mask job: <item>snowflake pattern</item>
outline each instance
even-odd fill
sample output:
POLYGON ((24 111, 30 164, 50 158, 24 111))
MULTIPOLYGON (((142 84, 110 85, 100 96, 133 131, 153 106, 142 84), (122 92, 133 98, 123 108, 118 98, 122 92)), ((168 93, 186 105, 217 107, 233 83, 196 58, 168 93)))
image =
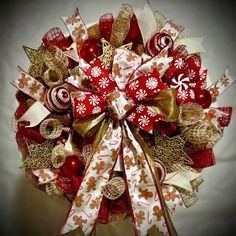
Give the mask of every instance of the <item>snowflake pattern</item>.
POLYGON ((81 103, 78 103, 76 107, 76 112, 80 114, 84 114, 86 110, 86 108, 85 104, 81 103))
POLYGON ((183 100, 186 100, 188 96, 188 92, 185 90, 181 90, 183 91, 179 91, 177 96, 179 96, 177 97, 183 100))
POLYGON ((189 69, 187 72, 187 76, 188 76, 190 80, 194 79, 196 74, 194 70, 190 69, 192 70, 189 69))
POLYGON ((99 104, 100 99, 99 98, 98 96, 94 95, 92 95, 89 99, 89 103, 94 106, 97 106, 95 105, 99 104))
POLYGON ((100 79, 99 82, 99 86, 102 88, 106 88, 107 87, 109 82, 107 78, 104 77, 100 79))
POLYGON ((139 87, 139 83, 136 79, 136 81, 133 81, 129 86, 131 90, 135 90, 139 87))
POLYGON ((147 112, 150 117, 152 117, 156 116, 156 112, 153 111, 148 109, 148 111, 147 112))
POLYGON ((142 116, 138 119, 139 125, 143 127, 148 126, 149 122, 150 124, 150 118, 149 120, 148 116, 144 115, 142 116))
POLYGON ((182 58, 177 58, 179 59, 175 60, 174 65, 177 69, 179 69, 183 68, 184 64, 184 62, 182 58))
POLYGON ((197 57, 193 57, 194 62, 196 66, 200 68, 201 67, 201 63, 199 58, 197 57))
POLYGON ((97 106, 93 108, 92 113, 92 114, 96 114, 101 112, 101 108, 98 106, 97 106))
POLYGON ((101 74, 101 69, 97 66, 96 66, 92 68, 91 71, 91 75, 94 77, 99 77, 101 74))
POLYGON ((136 109, 137 113, 140 113, 144 111, 145 107, 145 106, 141 104, 142 105, 138 105, 136 109))
POLYGON ((136 116, 136 114, 134 113, 130 113, 132 114, 128 116, 130 117, 126 118, 131 122, 133 122, 136 116))
POLYGON ((158 85, 158 82, 156 78, 152 77, 150 79, 149 77, 147 81, 146 82, 146 87, 149 89, 156 89, 158 85))
POLYGON ((194 90, 190 90, 189 94, 191 99, 195 99, 195 94, 194 90))
POLYGON ((136 96, 137 100, 142 100, 147 96, 147 92, 145 90, 141 89, 140 90, 136 92, 136 96))
POLYGON ((78 93, 77 96, 77 101, 84 101, 86 97, 86 94, 84 93, 78 93))

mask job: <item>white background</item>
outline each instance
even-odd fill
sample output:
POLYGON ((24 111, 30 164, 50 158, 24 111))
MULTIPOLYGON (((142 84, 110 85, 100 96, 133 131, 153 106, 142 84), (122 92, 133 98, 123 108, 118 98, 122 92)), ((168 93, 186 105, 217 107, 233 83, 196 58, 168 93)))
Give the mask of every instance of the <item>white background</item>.
MULTIPOLYGON (((25 236, 54 236, 59 235, 60 227, 64 221, 68 206, 63 200, 52 198, 34 188, 25 180, 23 171, 19 169, 20 162, 14 137, 11 127, 11 118, 16 107, 16 102, 14 96, 15 90, 9 82, 17 78, 17 64, 27 69, 28 61, 21 46, 25 45, 36 48, 40 45, 43 34, 52 27, 59 26, 63 31, 67 31, 59 17, 69 15, 78 6, 85 23, 97 21, 100 15, 107 12, 118 13, 122 1, 106 0, 93 1, 87 0, 66 0, 48 1, 44 0, 38 1, 22 0, 17 2, 3 1, 1 5, 1 41, 0 100, 1 104, 0 109, 1 122, 0 127, 0 192, 0 212, 1 216, 0 235, 25 236)), ((235 198, 236 178, 236 125, 234 112, 230 127, 226 129, 223 139, 219 142, 215 149, 215 153, 217 160, 217 166, 206 169, 203 173, 205 181, 200 188, 200 200, 192 207, 188 209, 181 209, 175 214, 174 221, 177 230, 181 236, 198 236, 205 235, 209 236, 236 235, 236 218, 234 212, 236 208, 235 198)), ((236 75, 235 53, 236 41, 234 9, 232 4, 228 1, 219 1, 202 0, 198 1, 178 0, 150 0, 152 7, 159 10, 167 17, 185 26, 185 30, 181 35, 190 36, 203 36, 205 49, 207 54, 202 56, 204 65, 208 69, 212 81, 216 81, 229 65, 230 73, 236 75)), ((98 226, 97 235, 133 235, 131 225, 127 221, 118 226, 98 226)), ((235 88, 235 84, 219 98, 218 104, 223 106, 231 104, 236 112, 235 88)), ((141 7, 145 1, 127 1, 136 7, 141 7)))

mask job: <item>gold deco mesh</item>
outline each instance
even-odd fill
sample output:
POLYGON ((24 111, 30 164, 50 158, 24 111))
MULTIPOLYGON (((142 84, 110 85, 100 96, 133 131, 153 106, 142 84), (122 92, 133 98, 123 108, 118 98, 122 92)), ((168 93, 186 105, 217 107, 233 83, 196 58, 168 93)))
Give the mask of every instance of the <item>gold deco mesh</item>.
POLYGON ((63 82, 63 78, 62 73, 59 72, 59 71, 51 69, 48 69, 44 72, 43 79, 45 83, 48 87, 54 87, 62 84, 63 82))
POLYGON ((45 185, 45 189, 47 194, 51 196, 54 195, 63 195, 64 193, 64 191, 57 186, 55 182, 50 182, 50 183, 45 185))
POLYGON ((58 144, 60 145, 57 145, 53 148, 51 156, 51 161, 54 168, 59 168, 65 163, 66 157, 66 152, 65 148, 63 144, 58 144))
POLYGON ((53 151, 54 141, 52 140, 46 140, 44 143, 40 144, 30 144, 28 147, 28 153, 29 153, 27 157, 23 162, 22 166, 19 168, 26 168, 37 169, 48 168, 52 167, 51 157, 52 149, 53 151))

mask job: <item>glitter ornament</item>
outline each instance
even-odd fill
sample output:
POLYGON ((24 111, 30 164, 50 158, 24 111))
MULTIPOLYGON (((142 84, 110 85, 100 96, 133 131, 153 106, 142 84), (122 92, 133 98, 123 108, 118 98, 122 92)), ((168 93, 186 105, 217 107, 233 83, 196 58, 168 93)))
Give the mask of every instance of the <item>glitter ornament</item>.
POLYGON ((90 62, 91 61, 95 58, 101 55, 102 51, 100 45, 94 41, 90 40, 86 40, 79 52, 80 57, 83 58, 86 62, 90 62))

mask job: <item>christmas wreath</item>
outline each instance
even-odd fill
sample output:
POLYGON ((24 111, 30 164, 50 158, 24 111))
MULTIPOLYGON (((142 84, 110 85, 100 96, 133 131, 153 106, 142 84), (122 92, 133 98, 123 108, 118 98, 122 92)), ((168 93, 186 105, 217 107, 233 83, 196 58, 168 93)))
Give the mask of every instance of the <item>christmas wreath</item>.
POLYGON ((177 206, 189 207, 195 203, 198 197, 198 187, 203 181, 200 171, 216 163, 212 148, 223 137, 223 130, 231 121, 232 107, 213 107, 217 97, 236 80, 226 72, 218 81, 211 85, 207 85, 207 70, 202 67, 200 54, 203 50, 200 38, 179 37, 183 27, 166 18, 157 11, 153 12, 148 4, 142 9, 136 9, 127 4, 123 4, 118 15, 115 17, 109 12, 100 17, 99 21, 89 26, 84 23, 77 8, 71 17, 62 17, 69 34, 65 34, 57 27, 50 29, 42 38, 42 44, 36 49, 23 47, 31 63, 27 71, 19 67, 19 78, 11 83, 17 88, 16 97, 19 104, 14 114, 16 141, 22 157, 22 167, 34 186, 50 195, 62 196, 72 203, 61 232, 66 233, 80 227, 85 235, 90 235, 98 223, 118 222, 127 217, 131 217, 135 235, 145 235, 151 232, 158 232, 164 235, 177 235, 169 215, 175 212, 177 206))

